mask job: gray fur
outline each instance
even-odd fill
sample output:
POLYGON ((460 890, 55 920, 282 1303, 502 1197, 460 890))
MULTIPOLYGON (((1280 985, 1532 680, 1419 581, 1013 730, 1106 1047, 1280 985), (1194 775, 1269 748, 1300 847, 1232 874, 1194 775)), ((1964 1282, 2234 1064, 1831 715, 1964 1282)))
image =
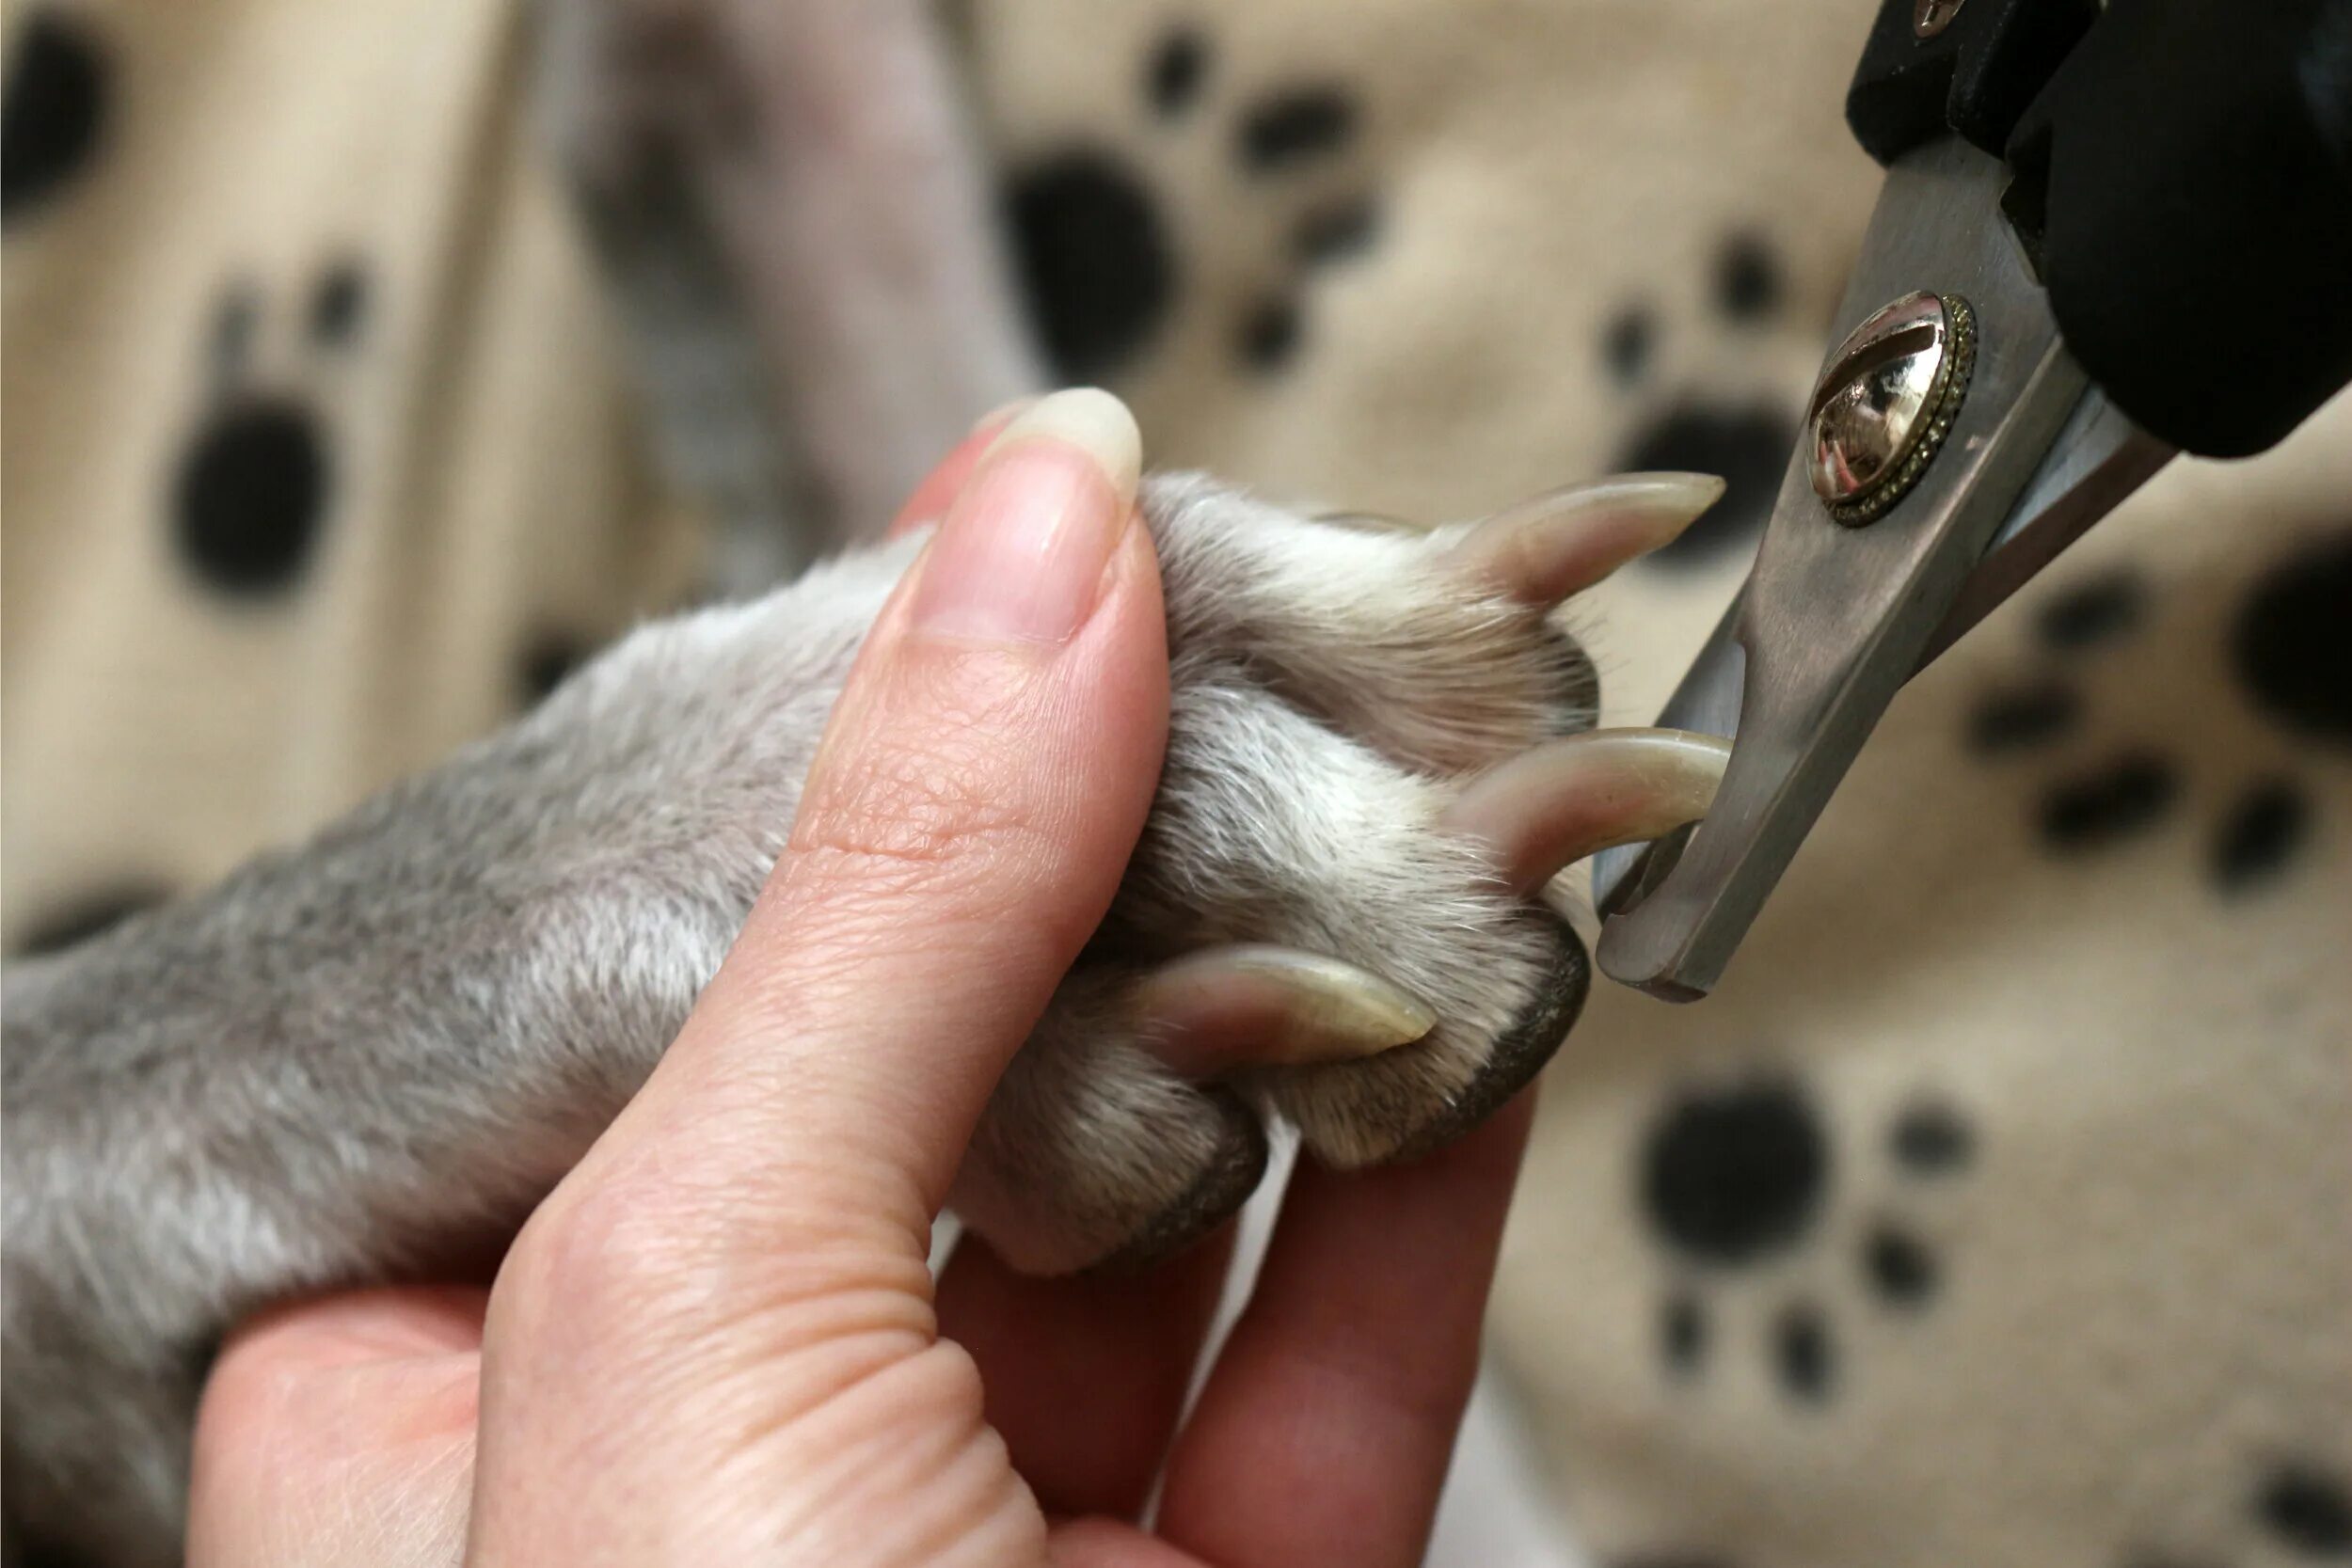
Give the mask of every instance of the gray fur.
MULTIPOLYGON (((426 1275, 458 1243, 508 1234, 641 1084, 723 956, 785 840, 809 758, 861 637, 917 546, 906 542, 828 563, 767 599, 646 627, 589 666, 520 723, 384 794, 299 848, 261 858, 215 889, 5 977, 5 1495, 12 1534, 67 1542, 106 1565, 174 1560, 202 1353, 231 1323, 278 1298, 327 1285, 426 1275)), ((1591 719, 1591 668, 1543 615, 1482 596, 1433 566, 1438 540, 1317 524, 1192 477, 1148 481, 1144 507, 1166 569, 1175 689, 1168 760, 1154 810, 1115 910, 997 1093, 953 1197, 964 1219, 1020 1266, 1052 1272, 1180 1241, 1240 1201, 1263 1144, 1234 1096, 1177 1081, 1144 1048, 1126 990, 1152 963, 1219 942, 1278 942, 1357 961, 1426 1000, 1442 1021, 1426 1041, 1364 1063, 1253 1072, 1236 1086, 1251 1106, 1295 1120, 1318 1157, 1353 1166, 1414 1149, 1488 1100, 1499 1053, 1515 1085, 1549 1051, 1504 1044, 1556 1001, 1572 942, 1499 891, 1470 847, 1432 831, 1448 778, 1591 719)))

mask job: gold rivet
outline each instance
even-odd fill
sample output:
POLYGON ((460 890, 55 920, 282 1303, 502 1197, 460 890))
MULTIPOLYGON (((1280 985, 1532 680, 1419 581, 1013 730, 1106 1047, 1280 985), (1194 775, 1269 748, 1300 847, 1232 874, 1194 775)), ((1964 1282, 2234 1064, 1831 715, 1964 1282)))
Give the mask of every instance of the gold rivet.
POLYGON ((1974 313, 1961 297, 1921 292, 1902 296, 1867 318, 1834 352, 1807 411, 1807 465, 1812 486, 1838 522, 1858 526, 1883 515, 1917 482, 1948 432, 1965 391, 1975 354, 1974 313))

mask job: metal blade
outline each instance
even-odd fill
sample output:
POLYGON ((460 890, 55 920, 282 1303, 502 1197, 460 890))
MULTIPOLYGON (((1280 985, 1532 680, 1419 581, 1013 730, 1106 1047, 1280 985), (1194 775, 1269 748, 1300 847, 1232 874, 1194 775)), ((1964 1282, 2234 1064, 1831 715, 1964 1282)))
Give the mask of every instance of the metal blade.
POLYGON ((1670 999, 1692 1000, 1709 990, 1896 690, 1918 666, 2087 390, 2086 377, 2064 352, 2044 299, 1997 210, 2002 166, 1954 137, 1910 153, 1892 167, 1836 324, 1835 341, 1886 302, 1921 288, 1967 299, 1979 324, 1975 373, 1944 448, 1912 492, 1867 528, 1834 523, 1812 492, 1802 451, 1792 460, 1748 586, 1662 722, 1736 736, 1738 743, 1713 808, 1672 864, 1639 878, 1637 900, 1621 867, 1602 895, 1611 914, 1598 947, 1602 970, 1622 982, 1670 999))

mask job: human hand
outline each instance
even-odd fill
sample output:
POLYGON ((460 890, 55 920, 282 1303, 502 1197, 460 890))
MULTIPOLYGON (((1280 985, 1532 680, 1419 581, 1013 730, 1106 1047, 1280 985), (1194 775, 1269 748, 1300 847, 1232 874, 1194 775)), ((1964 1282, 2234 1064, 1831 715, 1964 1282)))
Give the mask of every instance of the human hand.
POLYGON ((1417 1561, 1474 1366, 1478 1320, 1525 1121, 1522 1108, 1422 1164, 1343 1178, 1304 1169, 1294 1183, 1254 1299, 1182 1433, 1173 1428, 1225 1260, 1214 1243, 1138 1278, 1023 1279, 968 1238, 934 1291, 925 1265, 929 1228, 989 1091, 1110 900, 1151 800, 1164 730, 1167 672, 1158 587, 1146 533, 1129 523, 1137 453, 1125 414, 1103 398, 1061 402, 1050 438, 951 458, 947 523, 870 636, 812 772, 789 845, 732 955, 647 1085, 524 1228, 491 1290, 374 1291, 275 1314, 234 1339, 216 1369, 198 1431, 192 1564, 680 1561, 1120 1565, 1417 1561), (1153 1537, 1132 1523, 1164 1458, 1168 1479, 1153 1537))

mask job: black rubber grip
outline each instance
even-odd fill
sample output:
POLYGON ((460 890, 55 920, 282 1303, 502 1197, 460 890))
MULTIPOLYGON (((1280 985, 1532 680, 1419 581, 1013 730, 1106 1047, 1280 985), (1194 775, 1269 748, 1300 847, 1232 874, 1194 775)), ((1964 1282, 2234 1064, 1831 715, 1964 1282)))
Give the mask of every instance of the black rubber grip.
POLYGON ((1846 99, 1848 125, 1863 148, 1883 165, 1949 129, 1995 156, 2003 150, 2017 120, 2058 66, 2101 14, 2097 0, 1963 0, 1942 31, 1922 39, 1915 29, 1915 0, 1883 0, 1846 99))
POLYGON ((2352 0, 2114 0, 2016 124, 2005 150, 2015 175, 2006 206, 2036 259, 2063 338, 2092 378, 2140 426, 2192 453, 2236 457, 2267 449, 2352 377, 2352 0))

